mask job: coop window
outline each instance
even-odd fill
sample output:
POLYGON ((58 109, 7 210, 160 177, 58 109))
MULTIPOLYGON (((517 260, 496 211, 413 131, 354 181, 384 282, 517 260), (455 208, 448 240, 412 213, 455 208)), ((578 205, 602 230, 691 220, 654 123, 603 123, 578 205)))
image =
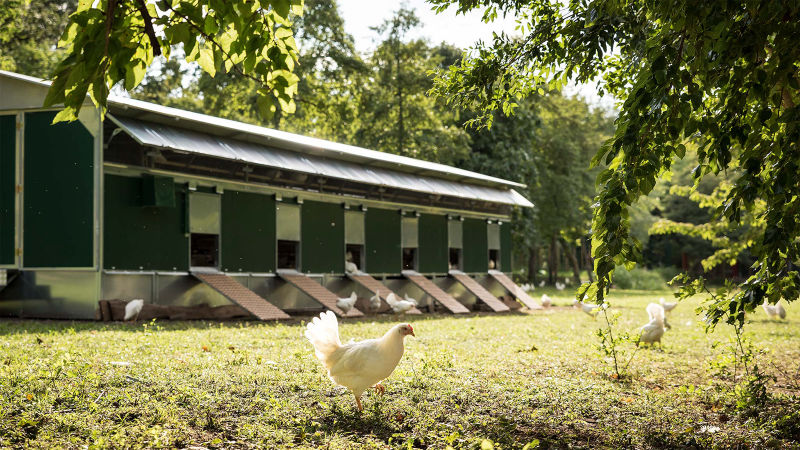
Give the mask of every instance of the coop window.
POLYGON ((215 234, 191 233, 191 267, 218 267, 218 260, 219 236, 215 234))
POLYGON ((299 267, 299 242, 291 240, 277 240, 277 269, 293 269, 297 270, 299 267))
POLYGON ((417 270, 417 248, 412 247, 408 247, 402 249, 402 270, 417 270))
POLYGON ((452 270, 461 270, 462 264, 462 249, 458 248, 452 248, 452 246, 449 250, 449 268, 452 270))
POLYGON ((346 244, 346 260, 353 263, 357 266, 359 270, 363 270, 363 262, 364 246, 359 244, 346 244))

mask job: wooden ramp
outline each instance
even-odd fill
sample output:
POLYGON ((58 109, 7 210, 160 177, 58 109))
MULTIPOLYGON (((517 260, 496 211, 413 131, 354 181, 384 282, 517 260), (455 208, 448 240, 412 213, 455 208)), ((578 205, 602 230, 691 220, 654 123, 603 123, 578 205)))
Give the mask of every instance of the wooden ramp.
POLYGON ((336 294, 327 289, 312 279, 297 271, 285 270, 279 270, 277 273, 280 278, 294 286, 313 299, 321 304, 326 308, 332 311, 339 317, 360 317, 364 315, 363 313, 354 307, 346 314, 340 309, 336 305, 339 298, 336 294))
POLYGON ((488 274, 499 283, 510 293, 526 306, 530 309, 542 309, 542 306, 539 304, 522 289, 513 282, 510 278, 500 271, 494 270, 489 270, 488 274))
POLYGON ((463 313, 469 313, 468 309, 454 298, 437 286, 430 280, 415 271, 405 270, 402 273, 404 277, 413 283, 451 312, 456 314, 463 313))
POLYGON ((235 280, 225 274, 219 273, 192 272, 192 275, 253 315, 260 320, 268 320, 291 319, 289 315, 235 280))
POLYGON ((482 286, 475 280, 463 272, 456 270, 452 270, 448 273, 460 283, 472 294, 496 312, 506 312, 511 309, 482 286))
MULTIPOLYGON (((346 274, 349 278, 369 291, 373 294, 379 293, 381 299, 385 302, 388 295, 393 292, 376 279, 370 275, 365 273, 358 273, 356 274, 346 274)), ((413 308, 405 313, 407 314, 422 314, 417 308, 413 308)), ((395 296, 399 299, 403 299, 403 297, 398 296, 395 292, 395 296)))

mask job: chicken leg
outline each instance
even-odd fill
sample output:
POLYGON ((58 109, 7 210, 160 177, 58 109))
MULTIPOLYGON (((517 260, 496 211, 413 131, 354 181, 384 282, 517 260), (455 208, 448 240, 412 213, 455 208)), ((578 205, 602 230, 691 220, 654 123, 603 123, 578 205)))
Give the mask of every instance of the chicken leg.
POLYGON ((357 407, 360 412, 363 411, 363 407, 359 396, 354 394, 355 399, 357 404, 357 407))
POLYGON ((386 390, 384 386, 380 383, 379 383, 372 387, 377 391, 375 392, 381 395, 384 395, 386 390))

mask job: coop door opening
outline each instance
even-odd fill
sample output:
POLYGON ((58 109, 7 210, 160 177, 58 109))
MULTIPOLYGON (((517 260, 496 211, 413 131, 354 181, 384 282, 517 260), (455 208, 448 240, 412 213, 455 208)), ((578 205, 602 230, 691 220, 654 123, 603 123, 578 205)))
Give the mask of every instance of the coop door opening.
POLYGON ((191 233, 191 267, 218 267, 219 241, 219 236, 215 234, 211 234, 191 233))
POLYGON ((364 211, 357 211, 349 210, 345 212, 345 229, 346 261, 354 263, 360 271, 364 269, 365 245, 365 234, 364 211))
POLYGON ((346 244, 346 261, 351 262, 355 264, 360 271, 363 267, 363 260, 364 246, 360 244, 346 244))
POLYGON ((300 206, 295 204, 290 204, 282 202, 276 205, 276 226, 277 248, 277 269, 290 269, 299 270, 300 262, 300 206))
POLYGON ((462 266, 462 248, 449 248, 449 270, 461 270, 462 266))
POLYGON ((418 217, 403 217, 402 220, 401 236, 402 248, 402 270, 412 270, 416 271, 418 266, 418 217))
POLYGON ((277 240, 277 269, 290 269, 299 270, 299 241, 283 240, 277 240))
POLYGON ((500 251, 496 249, 490 249, 489 252, 489 269, 492 270, 499 270, 499 263, 500 251))
POLYGON ((220 226, 220 197, 216 194, 192 192, 189 197, 189 220, 190 242, 190 267, 205 267, 217 268, 219 264, 220 226))

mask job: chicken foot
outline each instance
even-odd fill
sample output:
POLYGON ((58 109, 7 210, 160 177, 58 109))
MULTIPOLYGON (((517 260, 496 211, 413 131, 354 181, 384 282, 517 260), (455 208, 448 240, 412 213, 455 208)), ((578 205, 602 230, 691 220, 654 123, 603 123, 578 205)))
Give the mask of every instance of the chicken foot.
POLYGON ((384 395, 386 390, 384 386, 380 383, 379 383, 374 386, 373 387, 379 395, 384 395))
POLYGON ((357 404, 357 407, 360 412, 363 411, 363 406, 362 404, 359 396, 354 394, 355 399, 357 404))

